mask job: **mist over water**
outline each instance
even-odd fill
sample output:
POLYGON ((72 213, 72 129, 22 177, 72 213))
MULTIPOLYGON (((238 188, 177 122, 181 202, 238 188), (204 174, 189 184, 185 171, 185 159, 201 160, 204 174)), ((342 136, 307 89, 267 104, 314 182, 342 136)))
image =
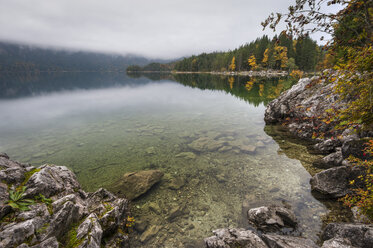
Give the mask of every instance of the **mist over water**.
MULTIPOLYGON (((226 78, 202 77, 187 78, 170 78, 154 81, 142 77, 138 79, 123 79, 132 83, 118 82, 107 87, 83 87, 74 90, 48 91, 39 90, 31 95, 0 99, 0 151, 8 153, 11 158, 38 166, 44 163, 65 165, 74 171, 85 190, 94 191, 101 187, 110 188, 125 172, 153 169, 159 169, 165 173, 164 179, 147 193, 133 202, 133 213, 137 222, 149 227, 157 225, 157 233, 149 239, 142 239, 141 232, 133 231, 133 247, 182 247, 211 235, 212 230, 224 227, 246 227, 245 217, 247 209, 269 203, 289 204, 294 210, 300 222, 303 235, 315 240, 321 227, 321 216, 327 213, 326 207, 311 196, 309 181, 310 175, 299 160, 289 158, 272 138, 265 133, 263 117, 266 103, 291 86, 291 82, 281 79, 240 79, 230 80, 226 78), (179 206, 182 215, 170 221, 171 211, 179 206), (154 212, 154 206, 159 210, 154 212)), ((99 85, 106 85, 103 76, 99 85)))

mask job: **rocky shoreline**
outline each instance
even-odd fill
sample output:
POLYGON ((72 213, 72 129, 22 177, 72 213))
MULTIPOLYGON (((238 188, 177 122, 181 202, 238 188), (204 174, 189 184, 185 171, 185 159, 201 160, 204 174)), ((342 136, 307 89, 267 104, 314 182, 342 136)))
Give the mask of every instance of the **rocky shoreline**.
POLYGON ((93 193, 87 193, 82 190, 74 174, 64 166, 46 165, 37 168, 11 160, 4 152, 0 157, 0 237, 0 247, 37 248, 76 247, 129 247, 128 230, 132 220, 129 213, 129 201, 123 198, 119 198, 104 189, 100 189, 93 193))
MULTIPOLYGON (((315 144, 309 149, 314 153, 323 155, 324 157, 314 162, 314 166, 324 170, 314 175, 310 181, 311 187, 315 197, 321 199, 337 199, 352 191, 351 180, 358 181, 358 177, 364 173, 364 169, 350 165, 347 159, 350 155, 364 159, 370 159, 362 151, 367 138, 373 135, 368 132, 357 133, 350 130, 342 130, 336 134, 332 123, 319 122, 315 117, 320 116, 329 109, 344 108, 348 102, 340 101, 333 91, 334 84, 326 84, 317 77, 303 79, 268 105, 265 114, 265 121, 267 125, 280 125, 297 138, 315 144), (315 137, 315 132, 329 134, 324 137, 315 137)), ((284 235, 277 229, 262 230, 260 224, 251 221, 254 230, 236 229, 220 229, 214 231, 215 236, 204 239, 208 248, 223 247, 320 247, 310 240, 304 239, 295 235, 284 235)), ((321 240, 323 248, 340 247, 373 247, 373 226, 366 217, 356 214, 358 209, 353 209, 354 217, 354 223, 329 223, 322 233, 321 240)), ((268 211, 269 207, 263 206, 261 211, 252 209, 248 211, 249 222, 253 217, 253 213, 263 212, 256 217, 267 223, 280 223, 284 225, 283 221, 277 222, 285 215, 276 216, 276 211, 268 211)), ((285 218, 289 221, 291 213, 285 218)))

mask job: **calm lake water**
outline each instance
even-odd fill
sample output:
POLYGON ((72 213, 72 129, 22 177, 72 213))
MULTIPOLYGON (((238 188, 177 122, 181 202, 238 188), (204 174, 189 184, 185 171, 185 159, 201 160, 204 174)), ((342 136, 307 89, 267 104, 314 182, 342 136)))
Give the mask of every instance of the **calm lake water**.
POLYGON ((132 203, 132 212, 136 220, 137 230, 132 231, 133 247, 198 247, 204 237, 211 236, 211 230, 224 227, 243 227, 247 225, 245 218, 247 209, 271 202, 291 206, 297 215, 304 236, 316 240, 322 224, 321 217, 328 213, 328 209, 311 195, 309 182, 310 176, 306 169, 314 158, 303 146, 280 139, 276 141, 264 131, 265 124, 263 120, 265 104, 279 95, 284 90, 291 87, 292 82, 285 79, 238 78, 202 75, 149 75, 145 77, 131 78, 121 74, 79 73, 64 73, 58 74, 1 78, 0 103, 0 151, 8 154, 11 158, 37 166, 44 163, 51 163, 68 166, 75 172, 83 188, 88 191, 93 191, 101 187, 109 187, 126 172, 151 169, 159 169, 165 173, 164 178, 147 193, 132 203), (179 211, 178 217, 169 218, 174 211, 179 211))

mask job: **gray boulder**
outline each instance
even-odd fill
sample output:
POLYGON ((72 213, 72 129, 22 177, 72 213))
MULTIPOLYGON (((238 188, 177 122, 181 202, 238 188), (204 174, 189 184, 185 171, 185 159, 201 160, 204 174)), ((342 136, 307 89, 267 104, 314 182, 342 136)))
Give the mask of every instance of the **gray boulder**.
POLYGON ((250 224, 251 224, 259 230, 265 232, 279 232, 288 233, 290 228, 290 231, 294 231, 296 229, 297 223, 296 217, 292 211, 286 208, 278 206, 262 206, 262 207, 250 209, 248 212, 248 220, 250 224))
POLYGON ((127 173, 123 175, 123 176, 117 183, 110 187, 110 190, 119 195, 124 196, 131 200, 136 198, 148 191, 153 185, 160 181, 164 174, 158 170, 145 170, 147 171, 142 171, 127 173))
POLYGON ((326 227, 322 235, 322 240, 328 240, 338 238, 346 239, 350 242, 352 246, 364 248, 369 247, 373 247, 373 225, 357 224, 333 223, 329 223, 326 227))
POLYGON ((15 161, 9 160, 8 156, 2 155, 4 156, 0 156, 0 181, 4 183, 11 184, 17 184, 21 183, 25 180, 25 176, 23 175, 27 172, 26 170, 26 166, 20 163, 15 161))
POLYGON ((326 170, 318 173, 313 176, 310 181, 311 185, 311 189, 315 192, 317 197, 322 198, 339 198, 345 196, 350 190, 350 186, 349 182, 354 179, 355 179, 364 172, 363 168, 352 166, 339 166, 341 167, 331 168, 326 170))
POLYGON ((341 146, 342 144, 340 140, 336 139, 327 139, 323 141, 314 145, 314 149, 318 152, 316 153, 325 154, 329 154, 335 152, 336 152, 336 148, 341 146))
POLYGON ((337 151, 335 152, 330 154, 321 159, 314 162, 313 165, 316 167, 324 169, 328 169, 334 167, 341 166, 344 159, 343 158, 342 153, 341 151, 337 151))
POLYGON ((75 175, 65 166, 50 165, 44 165, 39 167, 35 173, 31 176, 25 185, 27 188, 25 195, 28 197, 32 197, 41 194, 47 197, 50 197, 54 195, 58 195, 61 193, 64 195, 73 193, 79 190, 80 186, 77 180, 75 175))
POLYGON ((280 235, 276 235, 264 234, 262 238, 268 246, 270 248, 318 248, 318 247, 312 240, 301 237, 297 237, 280 235))
POLYGON ((247 248, 267 248, 267 245, 263 241, 257 234, 252 231, 239 228, 226 228, 222 229, 214 230, 213 232, 215 236, 207 237, 209 238, 204 239, 205 244, 207 248, 234 248, 238 247, 247 248))
POLYGON ((342 238, 334 238, 329 240, 328 240, 323 243, 322 248, 355 248, 348 239, 342 238))

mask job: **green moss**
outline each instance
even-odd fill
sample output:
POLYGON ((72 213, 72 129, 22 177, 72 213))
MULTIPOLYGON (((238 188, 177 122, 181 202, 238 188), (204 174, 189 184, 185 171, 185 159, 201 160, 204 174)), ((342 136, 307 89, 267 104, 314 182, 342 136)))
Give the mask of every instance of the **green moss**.
POLYGON ((48 223, 46 223, 40 228, 36 230, 36 233, 39 234, 45 233, 50 224, 51 223, 46 222, 48 223))
POLYGON ((27 172, 24 174, 25 178, 23 182, 17 187, 17 190, 19 190, 26 184, 33 174, 35 174, 35 173, 40 171, 42 169, 38 168, 36 168, 32 170, 27 172))
POLYGON ((98 216, 99 219, 101 219, 105 214, 114 209, 114 208, 110 203, 106 202, 104 202, 103 205, 105 207, 105 211, 98 216))
POLYGON ((82 222, 80 222, 78 223, 73 225, 70 230, 67 234, 66 241, 66 248, 72 248, 77 247, 82 243, 83 239, 78 239, 77 236, 77 230, 79 226, 82 222))

